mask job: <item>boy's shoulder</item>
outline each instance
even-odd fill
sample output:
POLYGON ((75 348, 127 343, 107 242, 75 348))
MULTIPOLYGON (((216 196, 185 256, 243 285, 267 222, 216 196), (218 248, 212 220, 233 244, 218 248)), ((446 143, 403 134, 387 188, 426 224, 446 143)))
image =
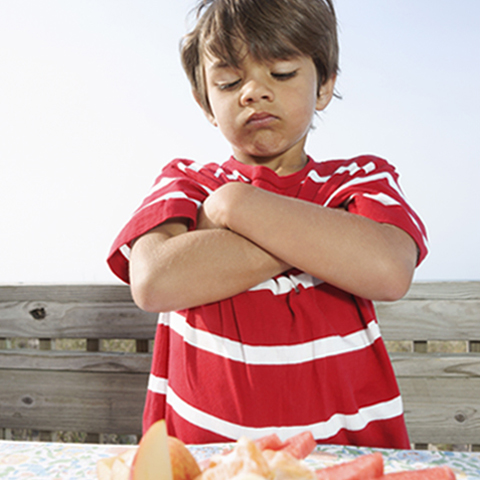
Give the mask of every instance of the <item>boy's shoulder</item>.
POLYGON ((375 170, 384 169, 395 170, 394 166, 390 164, 387 160, 378 156, 371 154, 363 154, 358 156, 346 159, 336 159, 317 161, 313 160, 313 168, 319 172, 323 172, 324 174, 347 173, 347 172, 351 174, 361 171, 368 173, 375 170))

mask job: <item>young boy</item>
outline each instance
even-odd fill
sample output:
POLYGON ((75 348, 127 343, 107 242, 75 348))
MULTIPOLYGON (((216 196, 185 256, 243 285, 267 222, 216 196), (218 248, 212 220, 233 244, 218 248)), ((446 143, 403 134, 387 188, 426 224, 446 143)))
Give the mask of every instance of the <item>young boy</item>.
POLYGON ((368 156, 317 163, 303 151, 314 113, 326 108, 334 93, 338 56, 335 14, 331 0, 203 0, 196 27, 184 39, 181 56, 196 99, 212 124, 218 127, 232 145, 233 156, 223 164, 202 165, 178 158, 166 166, 145 200, 116 239, 109 258, 110 267, 123 281, 130 282, 134 300, 145 310, 160 312, 144 417, 144 430, 159 418, 166 418, 169 432, 190 444, 233 440, 243 435, 258 437, 275 431, 282 439, 308 429, 319 443, 333 443, 409 449, 401 398, 376 319, 372 300, 397 300, 408 291, 415 267, 427 253, 424 227, 398 187, 396 170, 380 157, 368 156))

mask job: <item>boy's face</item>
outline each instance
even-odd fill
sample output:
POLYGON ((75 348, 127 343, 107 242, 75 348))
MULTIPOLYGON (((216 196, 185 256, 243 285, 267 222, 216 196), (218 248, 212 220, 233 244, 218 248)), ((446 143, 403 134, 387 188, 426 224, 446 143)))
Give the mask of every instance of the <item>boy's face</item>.
POLYGON ((209 55, 204 56, 205 82, 212 113, 206 113, 209 120, 220 129, 233 148, 235 157, 243 163, 264 163, 271 159, 280 159, 296 163, 304 160, 303 148, 315 111, 324 109, 332 98, 335 78, 324 83, 318 96, 318 83, 315 65, 310 57, 298 56, 283 60, 258 61, 247 54, 238 69, 227 65, 209 55))

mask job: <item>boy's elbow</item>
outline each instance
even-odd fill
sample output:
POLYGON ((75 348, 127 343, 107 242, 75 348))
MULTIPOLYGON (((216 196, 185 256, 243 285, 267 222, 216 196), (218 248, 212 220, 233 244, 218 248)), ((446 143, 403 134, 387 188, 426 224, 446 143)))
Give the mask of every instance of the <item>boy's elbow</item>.
POLYGON ((413 279, 414 267, 410 267, 406 265, 396 265, 391 268, 385 269, 384 273, 379 278, 378 295, 374 300, 390 302, 398 301, 406 295, 410 288, 413 279))
POLYGON ((136 305, 141 309, 148 312, 153 312, 157 313, 161 311, 159 308, 160 306, 156 301, 154 296, 146 289, 138 285, 138 283, 132 282, 130 287, 131 291, 132 297, 136 305))
POLYGON ((407 293, 410 287, 411 282, 390 281, 388 285, 383 286, 381 293, 377 299, 378 301, 393 302, 397 301, 403 298, 407 293))
POLYGON ((141 309, 148 312, 158 313, 173 310, 169 304, 167 297, 168 296, 162 293, 162 288, 155 284, 155 282, 147 276, 143 276, 139 279, 138 276, 131 275, 131 281, 130 286, 132 297, 136 305, 141 309))
POLYGON ((374 300, 385 301, 397 301, 404 297, 410 289, 417 261, 418 253, 417 247, 413 240, 409 235, 395 227, 389 226, 394 234, 394 249, 387 255, 377 257, 377 281, 379 296, 374 300))

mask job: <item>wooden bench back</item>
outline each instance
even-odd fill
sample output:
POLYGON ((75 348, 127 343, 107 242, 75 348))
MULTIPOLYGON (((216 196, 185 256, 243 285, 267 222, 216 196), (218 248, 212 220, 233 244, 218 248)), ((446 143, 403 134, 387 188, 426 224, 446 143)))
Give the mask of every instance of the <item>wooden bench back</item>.
POLYGON ((74 431, 92 433, 140 434, 142 413, 151 358, 149 343, 154 337, 157 315, 141 311, 133 304, 128 287, 99 285, 65 286, 35 286, 0 287, 0 428, 17 429, 25 428, 46 431, 74 431), (133 348, 128 352, 106 352, 100 348, 103 339, 133 339, 133 348), (54 349, 58 339, 84 339, 84 351, 71 351, 54 349), (29 344, 37 348, 18 348, 19 339, 39 339, 29 344))
POLYGON ((406 298, 394 303, 377 303, 376 307, 383 336, 386 341, 408 341, 412 343, 411 352, 396 352, 390 349, 390 354, 403 396, 406 420, 411 440, 416 443, 480 445, 480 282, 414 283, 406 298))
MULTIPOLYGON (((91 441, 98 441, 98 433, 140 435, 142 413, 151 358, 151 342, 154 337, 157 315, 140 311, 133 303, 127 286, 92 285, 67 286, 48 285, 44 286, 0 286, 0 429, 32 429, 44 431, 74 431, 87 432, 91 441), (130 351, 105 351, 104 345, 114 339, 130 340, 130 351), (59 339, 84 339, 81 350, 65 350, 58 347, 59 339)), ((480 444, 480 324, 480 282, 415 283, 406 297, 397 303, 376 303, 382 333, 387 343, 403 397, 407 424, 412 442, 419 444, 480 444), (456 351, 450 352, 452 340, 456 351)))

